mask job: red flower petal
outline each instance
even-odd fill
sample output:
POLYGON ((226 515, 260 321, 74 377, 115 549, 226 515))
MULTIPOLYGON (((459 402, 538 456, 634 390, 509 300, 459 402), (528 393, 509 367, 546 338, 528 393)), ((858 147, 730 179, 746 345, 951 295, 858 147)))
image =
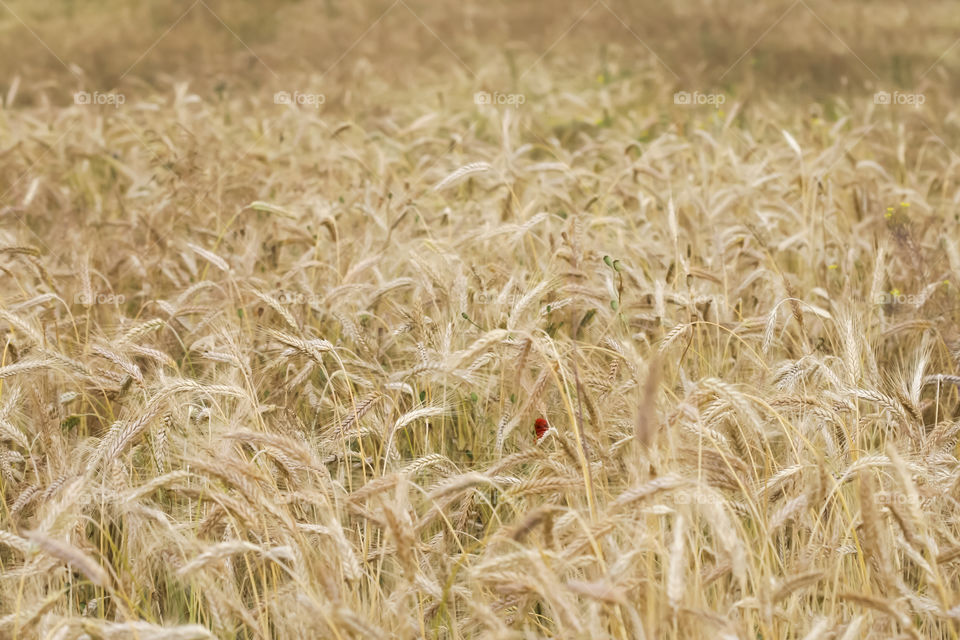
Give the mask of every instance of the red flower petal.
POLYGON ((535 426, 536 440, 538 441, 542 438, 549 429, 549 425, 546 419, 542 418, 538 418, 535 422, 534 428, 535 426))

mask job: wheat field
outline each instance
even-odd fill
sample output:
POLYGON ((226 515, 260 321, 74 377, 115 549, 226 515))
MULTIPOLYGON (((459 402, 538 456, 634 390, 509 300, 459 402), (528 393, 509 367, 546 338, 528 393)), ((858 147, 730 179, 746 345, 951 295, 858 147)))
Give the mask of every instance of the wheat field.
POLYGON ((954 75, 960 68, 960 18, 948 2, 760 1, 749 9, 728 0, 678 2, 383 1, 181 2, 2 0, 0 18, 0 639, 467 638, 768 639, 956 638, 960 635, 960 121, 954 75))

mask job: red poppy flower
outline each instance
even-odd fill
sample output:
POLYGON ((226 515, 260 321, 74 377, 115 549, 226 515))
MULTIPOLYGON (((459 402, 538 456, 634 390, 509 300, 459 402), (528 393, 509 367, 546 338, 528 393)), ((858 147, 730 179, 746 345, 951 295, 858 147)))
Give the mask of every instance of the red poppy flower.
POLYGON ((549 426, 547 420, 541 417, 536 420, 534 425, 535 429, 536 437, 536 441, 539 442, 544 436, 549 429, 549 426))

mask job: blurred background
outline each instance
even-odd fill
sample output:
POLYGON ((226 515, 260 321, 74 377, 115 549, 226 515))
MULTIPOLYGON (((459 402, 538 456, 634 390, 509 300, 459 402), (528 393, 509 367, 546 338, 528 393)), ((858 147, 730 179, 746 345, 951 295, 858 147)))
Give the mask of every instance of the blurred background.
POLYGON ((8 90, 16 75, 21 77, 20 100, 63 99, 62 88, 131 91, 140 84, 159 85, 172 78, 190 79, 193 91, 230 91, 239 87, 281 84, 291 74, 319 74, 330 84, 373 88, 408 88, 421 81, 425 90, 442 92, 444 77, 467 77, 482 82, 511 83, 519 90, 535 93, 538 87, 525 86, 533 67, 552 70, 554 81, 582 85, 584 78, 613 83, 624 78, 643 79, 669 88, 700 87, 741 96, 759 91, 816 98, 831 95, 847 96, 894 88, 923 91, 949 88, 960 60, 960 14, 952 1, 915 2, 830 0, 766 0, 746 4, 729 0, 680 1, 572 0, 556 3, 537 0, 366 0, 361 2, 334 0, 166 0, 159 2, 104 0, 94 3, 69 0, 4 0, 0 5, 0 85, 8 90))

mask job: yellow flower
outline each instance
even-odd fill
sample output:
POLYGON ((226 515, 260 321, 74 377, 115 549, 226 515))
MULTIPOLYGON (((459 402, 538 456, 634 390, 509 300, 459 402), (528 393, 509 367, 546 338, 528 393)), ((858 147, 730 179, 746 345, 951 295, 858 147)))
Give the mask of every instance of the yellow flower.
POLYGON ((833 270, 839 269, 837 264, 830 264, 829 266, 828 264, 828 269, 833 270))
POLYGON ((907 202, 902 202, 901 201, 900 206, 906 208, 910 206, 911 205, 907 202))
POLYGON ((894 298, 899 297, 901 293, 899 289, 897 288, 893 288, 895 289, 891 289, 890 293, 894 298))

